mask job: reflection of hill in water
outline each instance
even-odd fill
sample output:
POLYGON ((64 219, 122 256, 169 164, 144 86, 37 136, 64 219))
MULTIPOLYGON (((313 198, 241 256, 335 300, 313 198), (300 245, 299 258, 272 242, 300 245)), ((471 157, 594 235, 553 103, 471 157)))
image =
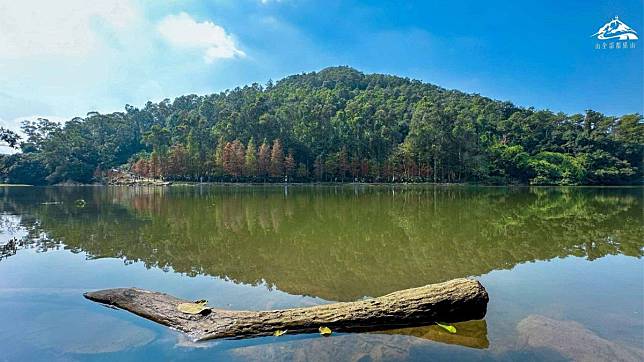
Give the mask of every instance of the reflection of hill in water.
MULTIPOLYGON (((23 215, 21 222, 31 230, 32 237, 44 231, 51 243, 60 241, 73 251, 84 251, 93 257, 120 257, 128 261, 143 261, 146 265, 172 269, 189 275, 204 274, 228 278, 236 282, 256 284, 264 281, 288 293, 312 295, 331 300, 350 300, 457 277, 482 274, 497 269, 510 268, 522 262, 574 255, 594 259, 611 253, 642 257, 642 190, 633 188, 611 189, 572 188, 568 189, 531 188, 511 189, 502 188, 416 187, 391 189, 386 187, 332 188, 290 187, 286 197, 282 188, 216 187, 212 188, 129 189, 82 188, 78 189, 51 188, 39 193, 18 188, 0 191, 3 210, 23 215), (73 201, 83 197, 89 204, 80 210, 73 201), (58 205, 41 205, 52 201, 63 201, 58 205)), ((39 247, 47 248, 47 241, 40 238, 39 247)))

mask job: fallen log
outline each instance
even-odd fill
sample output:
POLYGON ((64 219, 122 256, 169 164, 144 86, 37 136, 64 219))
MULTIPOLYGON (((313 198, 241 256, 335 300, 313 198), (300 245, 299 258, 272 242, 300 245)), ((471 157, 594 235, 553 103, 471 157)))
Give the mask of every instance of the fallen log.
POLYGON ((457 279, 446 282, 398 291, 380 297, 351 302, 334 303, 310 307, 265 311, 239 311, 208 308, 200 314, 189 314, 181 312, 177 309, 178 304, 189 302, 167 294, 134 288, 107 289, 83 294, 87 299, 123 309, 153 321, 183 332, 195 340, 204 340, 222 338, 239 338, 270 335, 279 330, 288 330, 288 333, 300 333, 317 332, 320 326, 326 326, 335 331, 364 331, 395 327, 426 325, 433 322, 444 322, 449 323, 483 318, 486 314, 488 295, 484 288, 478 281, 467 279, 457 279))

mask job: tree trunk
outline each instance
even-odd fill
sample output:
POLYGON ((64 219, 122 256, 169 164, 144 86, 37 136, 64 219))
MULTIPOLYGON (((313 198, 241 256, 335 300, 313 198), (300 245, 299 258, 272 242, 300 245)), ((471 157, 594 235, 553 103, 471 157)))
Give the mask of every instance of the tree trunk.
POLYGON ((437 159, 436 155, 434 155, 433 160, 434 167, 433 172, 433 182, 436 183, 437 183, 437 159))
POLYGON ((166 294, 133 288, 110 289, 85 293, 85 297, 93 301, 115 306, 156 322, 184 332, 196 340, 203 340, 221 338, 238 338, 269 335, 278 330, 287 330, 291 333, 316 332, 321 325, 336 331, 354 331, 381 330, 387 327, 396 327, 426 325, 435 322, 455 322, 483 318, 486 313, 488 294, 478 281, 467 279, 456 279, 447 282, 399 291, 379 297, 352 302, 336 303, 303 308, 265 311, 236 311, 210 308, 199 314, 193 315, 180 312, 177 308, 178 304, 188 302, 166 294))

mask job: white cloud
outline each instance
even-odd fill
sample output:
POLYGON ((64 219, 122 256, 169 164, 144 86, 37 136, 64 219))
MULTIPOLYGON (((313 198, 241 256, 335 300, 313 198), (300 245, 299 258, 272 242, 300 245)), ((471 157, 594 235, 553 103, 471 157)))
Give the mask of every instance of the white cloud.
POLYGON ((204 50, 204 59, 208 64, 218 59, 228 59, 238 57, 245 57, 245 53, 237 47, 236 43, 232 36, 225 31, 222 27, 210 21, 198 22, 185 12, 182 12, 177 15, 170 15, 162 19, 159 23, 157 27, 158 32, 172 45, 179 48, 188 48, 204 50))
POLYGON ((78 56, 87 54, 100 46, 100 40, 95 31, 97 27, 106 26, 116 31, 123 30, 135 21, 138 16, 136 8, 131 0, 98 1, 72 0, 42 1, 34 0, 0 0, 0 59, 22 59, 26 57, 59 55, 66 56, 78 56))
POLYGON ((188 93, 209 91, 213 85, 205 80, 216 75, 225 79, 233 79, 235 74, 223 74, 219 67, 207 66, 209 62, 224 58, 241 58, 246 56, 232 35, 221 27, 194 14, 196 21, 187 14, 168 11, 168 4, 135 0, 101 0, 97 1, 77 0, 0 0, 0 122, 8 122, 22 115, 83 115, 90 111, 109 112, 122 109, 124 104, 142 105, 148 100, 156 100, 188 93))

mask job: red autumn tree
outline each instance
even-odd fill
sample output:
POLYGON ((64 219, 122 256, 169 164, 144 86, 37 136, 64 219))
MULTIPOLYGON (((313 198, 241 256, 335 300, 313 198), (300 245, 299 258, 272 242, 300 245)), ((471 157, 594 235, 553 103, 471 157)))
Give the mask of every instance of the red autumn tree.
POLYGON ((140 159, 136 161, 132 167, 131 171, 136 175, 140 177, 148 177, 149 168, 147 159, 141 158, 140 159))
POLYGON ((186 175, 188 171, 189 155, 185 147, 181 144, 172 146, 168 152, 168 159, 165 166, 165 172, 167 176, 181 177, 186 175))

